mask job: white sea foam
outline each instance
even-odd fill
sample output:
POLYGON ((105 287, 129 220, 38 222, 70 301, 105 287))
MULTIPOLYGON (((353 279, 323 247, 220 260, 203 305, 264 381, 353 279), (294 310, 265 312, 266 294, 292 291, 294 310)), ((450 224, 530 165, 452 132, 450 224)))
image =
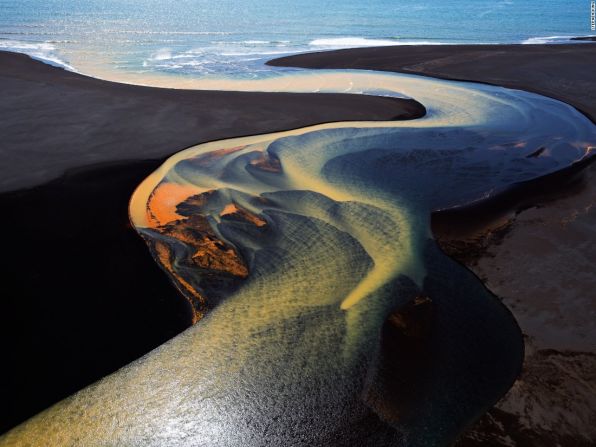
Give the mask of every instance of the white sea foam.
POLYGON ((8 51, 22 53, 26 54, 30 57, 48 64, 54 66, 66 69, 72 71, 76 71, 71 65, 59 57, 55 45, 50 42, 28 42, 13 40, 8 40, 0 39, 0 51, 8 51))
POLYGON ((261 51, 248 51, 244 52, 242 51, 238 51, 226 52, 220 53, 220 55, 225 56, 241 56, 264 55, 277 55, 286 54, 289 52, 287 51, 278 51, 272 50, 270 51, 265 50, 261 51))
POLYGON ((565 43, 579 43, 583 41, 576 41, 572 40, 575 36, 539 36, 537 37, 533 37, 526 39, 521 42, 523 44, 544 44, 565 43))
POLYGON ((337 38, 321 38, 313 40, 309 43, 311 46, 320 47, 351 47, 374 46, 384 46, 397 45, 399 41, 391 39, 370 39, 362 37, 341 37, 337 38))
POLYGON ((157 61, 161 61, 165 60, 172 59, 172 53, 170 49, 164 48, 160 49, 152 55, 151 59, 157 61))
POLYGON ((313 47, 336 48, 345 48, 364 47, 381 46, 408 45, 417 44, 432 45, 437 45, 446 44, 446 42, 442 42, 429 40, 411 40, 389 39, 373 39, 361 37, 340 37, 338 38, 322 38, 313 40, 308 44, 313 47))

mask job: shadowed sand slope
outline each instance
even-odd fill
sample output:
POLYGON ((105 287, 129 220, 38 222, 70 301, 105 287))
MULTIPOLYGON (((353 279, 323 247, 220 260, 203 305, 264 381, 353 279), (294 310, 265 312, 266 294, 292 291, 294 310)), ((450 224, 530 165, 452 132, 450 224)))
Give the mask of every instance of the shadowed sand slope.
POLYGON ((13 430, 2 441, 19 445, 42 439, 52 443, 172 445, 368 445, 425 446, 446 445, 501 397, 518 375, 523 353, 521 334, 509 311, 469 271, 440 252, 430 232, 430 212, 484 200, 592 157, 596 136, 593 124, 573 108, 553 100, 528 93, 397 75, 349 73, 317 73, 311 81, 333 85, 371 86, 417 98, 430 110, 423 119, 388 123, 354 122, 315 126, 287 132, 213 142, 193 147, 172 156, 137 188, 130 204, 131 223, 148 242, 153 256, 193 307, 196 325, 138 361, 60 403, 13 430), (213 295, 213 285, 227 293, 222 297, 213 295))

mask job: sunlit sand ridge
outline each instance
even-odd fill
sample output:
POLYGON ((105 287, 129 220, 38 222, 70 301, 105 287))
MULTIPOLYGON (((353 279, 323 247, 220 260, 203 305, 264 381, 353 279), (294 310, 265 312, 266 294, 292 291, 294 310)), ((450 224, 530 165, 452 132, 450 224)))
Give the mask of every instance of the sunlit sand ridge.
MULTIPOLYGON (((511 315, 468 270, 446 257, 436 246, 429 229, 430 212, 483 199, 514 185, 558 170, 588 157, 596 140, 595 128, 585 117, 563 103, 523 92, 405 76, 341 71, 284 76, 253 87, 271 90, 377 92, 413 97, 428 107, 427 117, 411 121, 334 123, 279 133, 206 143, 175 154, 140 185, 131 200, 130 220, 148 244, 153 255, 191 305, 198 324, 136 362, 31 419, 0 440, 1 445, 197 445, 215 446, 298 445, 445 445, 508 390, 520 369, 523 348, 520 331, 511 315)), ((223 86, 246 89, 246 84, 223 86)))

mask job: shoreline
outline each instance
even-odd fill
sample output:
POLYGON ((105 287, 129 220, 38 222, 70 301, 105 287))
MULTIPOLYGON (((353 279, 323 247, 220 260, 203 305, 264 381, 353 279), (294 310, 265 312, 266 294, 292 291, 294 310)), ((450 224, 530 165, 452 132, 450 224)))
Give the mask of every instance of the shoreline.
MULTIPOLYGON (((313 54, 360 49, 365 50, 377 47, 394 47, 411 48, 420 47, 429 48, 445 46, 449 47, 514 46, 579 45, 595 41, 596 35, 559 35, 549 36, 537 35, 514 41, 476 41, 478 42, 428 39, 403 39, 392 37, 335 37, 330 39, 329 46, 317 48, 312 46, 308 48, 297 49, 287 52, 264 53, 258 60, 265 66, 269 65, 270 57, 277 59, 313 54)), ((8 46, 0 51, 24 54, 42 63, 90 77, 111 82, 125 83, 131 85, 178 89, 191 89, 202 88, 198 85, 204 82, 217 82, 217 78, 202 74, 184 73, 169 73, 162 71, 155 71, 145 74, 138 72, 115 69, 105 69, 106 63, 90 63, 80 59, 70 60, 61 57, 59 48, 53 47, 47 55, 39 54, 41 50, 32 49, 25 46, 20 49, 19 44, 25 44, 25 42, 14 41, 14 46, 8 46)), ((39 45, 49 44, 54 46, 54 41, 34 42, 39 45)), ((327 39, 320 37, 311 41, 311 44, 327 39)), ((234 80, 233 76, 218 79, 223 80, 234 80)), ((209 91, 218 89, 210 86, 209 91)))

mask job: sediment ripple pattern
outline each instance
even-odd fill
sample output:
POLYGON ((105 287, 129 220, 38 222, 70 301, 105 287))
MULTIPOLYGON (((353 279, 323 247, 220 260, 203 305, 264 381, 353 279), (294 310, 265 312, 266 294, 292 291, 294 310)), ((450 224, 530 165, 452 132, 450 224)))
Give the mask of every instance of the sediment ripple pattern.
POLYGON ((511 314, 469 271, 443 254, 434 242, 429 226, 431 211, 463 205, 499 194, 517 183, 532 180, 586 159, 596 141, 594 125, 564 103, 524 92, 406 76, 341 71, 293 75, 267 81, 268 90, 371 92, 414 97, 427 107, 428 116, 414 121, 378 123, 363 122, 327 124, 280 133, 206 143, 176 154, 139 186, 130 203, 131 222, 147 242, 152 254, 188 301, 198 324, 136 362, 38 415, 0 440, 1 445, 49 444, 54 445, 355 446, 445 446, 508 390, 520 370, 523 353, 521 333, 511 314))

